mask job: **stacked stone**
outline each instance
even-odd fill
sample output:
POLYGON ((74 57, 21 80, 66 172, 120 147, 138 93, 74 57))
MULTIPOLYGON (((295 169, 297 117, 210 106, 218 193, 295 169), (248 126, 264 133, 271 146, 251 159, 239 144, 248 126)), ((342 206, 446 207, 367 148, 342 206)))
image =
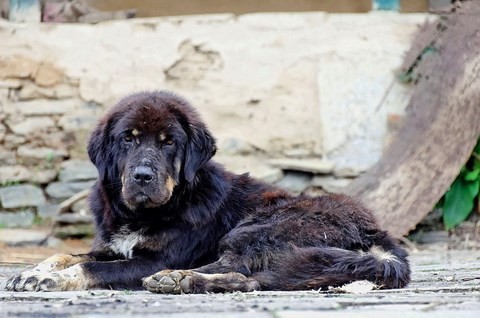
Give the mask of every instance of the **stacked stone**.
POLYGON ((34 241, 39 244, 50 234, 50 228, 41 225, 56 223, 55 236, 62 238, 69 236, 83 237, 92 234, 91 217, 86 198, 80 200, 71 205, 66 213, 61 213, 60 203, 79 192, 91 188, 97 177, 97 170, 89 161, 81 160, 68 160, 61 163, 58 181, 53 182, 46 186, 22 183, 0 187, 0 241, 14 244, 31 243, 31 238, 24 235, 25 231, 21 230, 14 232, 7 230, 8 235, 2 235, 3 228, 29 228, 35 225, 39 228, 40 232, 34 241))
POLYGON ((71 158, 85 158, 85 139, 96 118, 99 107, 80 98, 78 80, 69 77, 59 68, 50 63, 19 55, 10 55, 0 59, 0 230, 5 231, 0 236, 0 240, 14 244, 33 241, 40 242, 46 237, 47 230, 42 230, 40 234, 33 236, 24 231, 17 235, 7 228, 29 228, 35 225, 45 225, 52 221, 66 223, 86 223, 89 218, 85 208, 80 208, 80 202, 72 208, 73 212, 83 211, 83 215, 72 214, 68 217, 58 214, 58 204, 75 193, 91 186, 96 178, 96 169, 86 160, 67 160, 71 158))
POLYGON ((101 114, 119 99, 132 91, 162 89, 178 92, 193 103, 217 138, 219 149, 216 159, 236 173, 251 172, 252 176, 277 184, 294 192, 340 191, 357 175, 372 166, 380 157, 384 146, 391 138, 390 131, 401 125, 410 90, 397 81, 394 71, 401 63, 402 55, 410 46, 412 35, 429 16, 420 14, 375 13, 360 15, 312 13, 249 14, 236 17, 230 14, 125 20, 93 25, 81 24, 16 24, 0 20, 0 186, 2 193, 0 227, 28 227, 38 219, 53 219, 66 225, 86 220, 80 202, 68 207, 77 214, 58 214, 58 203, 90 186, 94 175, 70 177, 68 160, 86 160, 86 138, 101 114), (19 200, 28 198, 37 200, 11 203, 13 199, 19 200))

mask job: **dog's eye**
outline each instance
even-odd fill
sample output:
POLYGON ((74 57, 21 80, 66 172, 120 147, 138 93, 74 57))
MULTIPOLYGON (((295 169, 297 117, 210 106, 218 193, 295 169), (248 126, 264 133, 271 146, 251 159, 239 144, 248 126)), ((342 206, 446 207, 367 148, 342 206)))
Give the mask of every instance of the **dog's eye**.
POLYGON ((129 134, 128 134, 126 135, 125 135, 123 139, 124 139, 125 142, 129 143, 133 141, 133 136, 129 134))

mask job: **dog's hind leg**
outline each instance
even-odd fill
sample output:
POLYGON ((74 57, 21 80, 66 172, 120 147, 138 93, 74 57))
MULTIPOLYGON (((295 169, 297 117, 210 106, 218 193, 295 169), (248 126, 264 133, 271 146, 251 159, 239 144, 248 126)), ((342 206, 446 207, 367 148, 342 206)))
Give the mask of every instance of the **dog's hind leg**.
POLYGON ((298 248, 290 253, 280 262, 271 269, 252 274, 252 278, 259 282, 262 290, 301 290, 325 288, 332 286, 338 286, 358 280, 368 280, 384 288, 400 288, 407 285, 410 279, 410 271, 405 252, 395 245, 393 251, 381 246, 373 245, 368 251, 355 251, 330 247, 318 247, 298 248))
POLYGON ((169 293, 173 294, 188 293, 202 293, 211 292, 216 293, 240 291, 243 292, 249 292, 260 289, 259 283, 255 280, 237 272, 233 272, 218 274, 209 274, 201 273, 190 270, 164 270, 143 279, 143 286, 151 292, 158 293, 169 293))

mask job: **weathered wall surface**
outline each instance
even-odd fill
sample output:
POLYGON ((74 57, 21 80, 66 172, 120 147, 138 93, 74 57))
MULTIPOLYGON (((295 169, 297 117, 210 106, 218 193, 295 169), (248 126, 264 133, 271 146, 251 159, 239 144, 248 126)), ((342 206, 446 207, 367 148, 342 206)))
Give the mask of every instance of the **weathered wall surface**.
MULTIPOLYGON (((304 162, 292 162, 300 169, 328 173, 338 176, 349 176, 365 170, 378 160, 384 146, 388 116, 402 114, 407 101, 408 89, 397 82, 394 74, 417 26, 426 19, 426 15, 385 13, 351 14, 299 13, 295 14, 254 14, 241 16, 223 15, 141 19, 107 22, 96 25, 66 24, 14 24, 0 20, 0 183, 7 184, 13 182, 32 182, 47 187, 47 196, 53 184, 90 183, 91 178, 73 177, 66 181, 58 175, 60 164, 67 159, 86 159, 85 144, 86 137, 100 115, 121 97, 135 90, 163 89, 172 90, 186 97, 197 107, 218 139, 220 159, 237 171, 252 170, 254 174, 274 181, 282 175, 267 164, 269 158, 316 158, 313 164, 324 168, 299 168, 304 162)), ((79 165, 63 163, 63 171, 79 165)), ((293 164, 281 162, 281 166, 293 164)))

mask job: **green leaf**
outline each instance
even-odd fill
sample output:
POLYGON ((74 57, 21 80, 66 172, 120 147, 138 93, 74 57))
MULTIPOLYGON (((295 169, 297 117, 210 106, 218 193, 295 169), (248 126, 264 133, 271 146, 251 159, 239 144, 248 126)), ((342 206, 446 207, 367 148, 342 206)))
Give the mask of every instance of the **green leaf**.
POLYGON ((469 181, 474 181, 478 179, 479 179, 480 172, 480 168, 473 169, 475 170, 465 172, 463 176, 464 180, 469 181))
POLYGON ((474 181, 468 181, 461 177, 458 177, 447 192, 446 191, 443 207, 443 221, 446 229, 449 230, 463 221, 468 217, 472 210, 474 205, 474 198, 478 195, 480 183, 478 179, 474 181))
POLYGON ((480 138, 479 140, 473 151, 475 153, 480 154, 480 138))

